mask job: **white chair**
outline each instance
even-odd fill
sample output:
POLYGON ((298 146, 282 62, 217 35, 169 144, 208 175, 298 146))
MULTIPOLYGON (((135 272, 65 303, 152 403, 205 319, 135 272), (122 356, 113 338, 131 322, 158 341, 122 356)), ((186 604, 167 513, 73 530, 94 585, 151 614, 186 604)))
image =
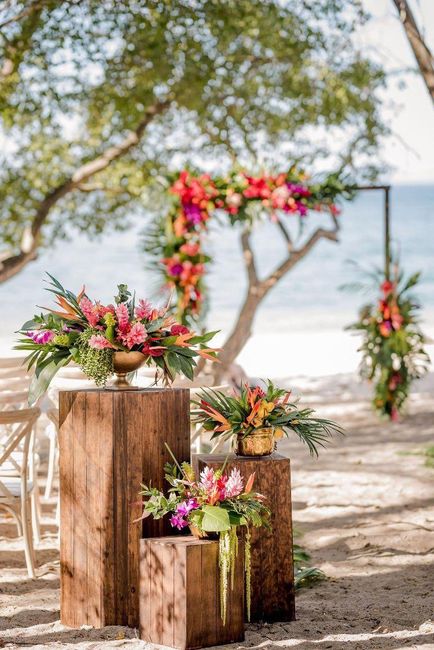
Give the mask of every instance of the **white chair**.
POLYGON ((0 506, 12 515, 16 521, 18 534, 23 536, 25 556, 28 574, 30 578, 35 578, 33 543, 32 518, 32 494, 36 487, 35 481, 31 481, 31 459, 32 439, 34 432, 34 426, 40 414, 40 410, 36 407, 26 409, 14 409, 0 412, 0 424, 4 428, 0 443, 0 506))
MULTIPOLYGON (((36 543, 40 543, 40 525, 41 511, 39 487, 37 482, 40 463, 40 458, 38 454, 35 450, 35 438, 33 435, 29 452, 29 459, 30 479, 34 485, 31 495, 31 504, 32 518, 34 537, 36 543)), ((26 409, 28 406, 28 391, 21 391, 17 392, 11 391, 0 392, 0 412, 5 411, 26 409)), ((0 446, 1 442, 2 434, 11 428, 4 425, 0 429, 0 446)), ((15 451, 14 455, 20 454, 20 451, 15 451)))

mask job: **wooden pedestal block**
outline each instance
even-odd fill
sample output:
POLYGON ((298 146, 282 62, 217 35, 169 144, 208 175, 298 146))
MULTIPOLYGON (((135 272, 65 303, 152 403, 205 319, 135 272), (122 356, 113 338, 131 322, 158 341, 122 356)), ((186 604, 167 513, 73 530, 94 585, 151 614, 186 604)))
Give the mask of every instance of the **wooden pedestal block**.
POLYGON ((240 542, 235 574, 233 591, 229 581, 226 625, 221 620, 218 556, 218 541, 200 540, 190 537, 165 537, 141 540, 140 573, 140 638, 147 642, 187 650, 235 642, 244 640, 244 604, 243 547, 240 542))
MULTIPOLYGON (((141 523, 132 523, 142 515, 139 493, 142 482, 163 488, 163 465, 171 459, 163 444, 167 442, 178 459, 188 461, 190 454, 189 391, 185 389, 148 389, 144 390, 96 390, 62 391, 59 396, 60 448, 60 552, 61 574, 61 622, 74 628, 86 624, 98 627, 109 625, 127 625, 137 628, 139 620, 139 543, 142 536, 141 523)), ((170 528, 168 521, 156 522, 145 520, 145 535, 165 535, 170 528)))
MULTIPOLYGON (((266 496, 272 514, 271 518, 272 530, 252 528, 251 621, 295 621, 295 610, 292 521, 290 475, 290 460, 276 453, 269 456, 255 458, 240 457, 230 454, 225 471, 230 472, 233 467, 237 467, 245 479, 255 471, 255 481, 253 490, 266 496)), ((195 458, 200 471, 206 465, 216 468, 222 467, 227 455, 200 455, 195 458)))

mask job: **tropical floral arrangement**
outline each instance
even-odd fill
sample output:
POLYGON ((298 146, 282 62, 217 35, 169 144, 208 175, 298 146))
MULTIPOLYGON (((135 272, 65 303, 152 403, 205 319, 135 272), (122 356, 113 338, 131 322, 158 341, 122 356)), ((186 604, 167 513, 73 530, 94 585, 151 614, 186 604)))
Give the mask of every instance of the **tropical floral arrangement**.
POLYGON ((254 480, 253 473, 245 483, 238 469, 234 468, 229 474, 225 473, 224 467, 218 470, 206 466, 197 478, 192 466, 186 462, 181 465, 177 463, 173 465, 168 464, 165 468, 165 478, 171 486, 167 495, 155 488, 142 486, 141 496, 145 496, 143 517, 152 516, 157 520, 169 514, 172 527, 182 530, 189 527, 194 535, 201 537, 217 534, 219 538, 220 604, 222 622, 226 623, 228 586, 233 584, 236 558, 238 553, 238 531, 241 527, 245 530, 244 543, 245 563, 245 583, 247 616, 250 621, 251 575, 251 558, 250 527, 269 526, 270 511, 265 504, 263 496, 252 491, 254 480))
POLYGON ((219 390, 203 389, 198 399, 194 400, 193 419, 202 425, 205 430, 212 432, 212 439, 221 436, 233 440, 239 451, 241 443, 258 432, 268 431, 273 441, 294 432, 307 447, 312 455, 318 455, 318 446, 324 446, 334 433, 342 433, 342 428, 331 420, 316 417, 312 408, 301 408, 291 400, 291 392, 277 387, 268 379, 265 390, 260 386, 251 387, 244 384, 239 392, 230 396, 219 390))
POLYGON ((265 174, 254 176, 235 169, 224 177, 212 177, 207 174, 196 175, 186 170, 169 179, 170 187, 169 191, 173 198, 169 213, 154 226, 148 235, 147 249, 155 258, 160 267, 166 285, 177 290, 177 317, 184 322, 197 319, 201 315, 205 296, 203 276, 211 259, 203 250, 203 239, 208 230, 210 218, 218 211, 225 213, 232 224, 252 220, 252 214, 247 211, 249 204, 254 204, 267 211, 276 222, 280 214, 305 218, 310 211, 328 211, 335 216, 340 212, 334 201, 338 195, 345 192, 344 186, 333 176, 320 183, 309 182, 308 175, 293 166, 289 171, 275 175, 265 174))
POLYGON ((394 263, 392 277, 387 279, 384 273, 379 271, 373 274, 376 286, 380 285, 380 297, 374 304, 367 304, 361 309, 359 320, 347 328, 362 333, 364 339, 360 349, 363 355, 360 367, 360 375, 374 383, 373 407, 378 414, 386 416, 392 420, 397 421, 410 392, 411 383, 422 376, 427 372, 430 360, 424 348, 425 338, 419 326, 418 315, 419 306, 411 292, 419 281, 420 273, 416 273, 407 278, 400 270, 398 263, 394 263))
POLYGON ((168 312, 168 306, 161 308, 154 307, 146 300, 137 300, 124 284, 118 286, 118 291, 113 304, 105 305, 98 301, 92 301, 87 295, 84 288, 77 295, 65 289, 53 276, 49 275, 50 279, 47 290, 56 296, 57 309, 49 309, 24 324, 20 330, 21 338, 15 349, 28 351, 28 368, 35 366, 35 377, 31 387, 29 402, 34 403, 47 388, 58 369, 74 360, 88 377, 94 380, 97 386, 104 386, 114 371, 114 356, 116 352, 137 352, 143 355, 143 362, 149 366, 154 365, 161 370, 166 381, 172 381, 179 372, 192 380, 197 357, 216 360, 216 351, 205 344, 214 336, 215 331, 198 335, 176 321, 168 312))

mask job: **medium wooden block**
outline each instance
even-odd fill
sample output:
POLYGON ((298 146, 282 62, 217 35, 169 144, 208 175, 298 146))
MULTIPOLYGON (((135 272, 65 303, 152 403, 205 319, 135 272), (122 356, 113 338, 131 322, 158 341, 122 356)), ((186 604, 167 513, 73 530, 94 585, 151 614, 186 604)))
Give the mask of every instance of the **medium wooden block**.
MULTIPOLYGON (((143 390, 96 390, 62 391, 59 396, 60 504, 61 622, 74 628, 86 624, 98 627, 109 625, 127 625, 137 628, 139 620, 139 542, 142 535, 142 524, 132 522, 141 516, 140 485, 144 483, 163 488, 164 463, 171 460, 163 443, 167 442, 179 460, 190 460, 189 393, 188 389, 147 389, 143 390)), ((165 534, 171 529, 168 520, 152 521, 148 518, 144 523, 144 535, 151 536, 165 534)))
MULTIPOLYGON (((252 528, 251 591, 251 621, 295 621, 295 609, 292 518, 290 474, 290 460, 274 452, 272 455, 263 457, 239 457, 233 454, 228 457, 225 471, 230 472, 232 468, 237 467, 245 479, 255 471, 255 481, 253 490, 267 496, 267 504, 271 510, 271 530, 252 528)), ((200 472, 206 465, 216 468, 222 467, 227 455, 199 455, 194 458, 200 472)))
POLYGON ((146 642, 173 647, 182 650, 189 650, 240 641, 244 640, 244 576, 243 547, 241 541, 235 569, 234 589, 228 586, 227 620, 224 626, 221 618, 218 555, 218 541, 200 540, 193 537, 171 537, 140 540, 140 638, 146 642))

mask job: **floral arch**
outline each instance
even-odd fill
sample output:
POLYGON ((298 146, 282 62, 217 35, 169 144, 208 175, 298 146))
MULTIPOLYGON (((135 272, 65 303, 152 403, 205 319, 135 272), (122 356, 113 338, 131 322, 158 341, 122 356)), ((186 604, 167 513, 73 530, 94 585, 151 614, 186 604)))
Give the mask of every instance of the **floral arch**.
POLYGON ((284 222, 286 218, 306 219, 311 212, 329 212, 337 226, 336 216, 340 213, 336 203, 337 196, 350 193, 336 176, 330 176, 322 182, 312 182, 304 172, 293 167, 288 171, 276 175, 266 174, 254 176, 235 169, 225 176, 212 177, 208 174, 195 174, 185 170, 169 180, 170 184, 169 192, 172 198, 170 210, 156 225, 148 236, 147 250, 155 256, 165 285, 175 290, 176 298, 177 316, 185 323, 199 320, 202 314, 206 290, 204 280, 207 269, 212 260, 205 252, 204 246, 210 220, 217 211, 224 212, 232 225, 240 224, 251 230, 255 217, 246 209, 253 203, 261 210, 265 210, 288 238, 284 222))

